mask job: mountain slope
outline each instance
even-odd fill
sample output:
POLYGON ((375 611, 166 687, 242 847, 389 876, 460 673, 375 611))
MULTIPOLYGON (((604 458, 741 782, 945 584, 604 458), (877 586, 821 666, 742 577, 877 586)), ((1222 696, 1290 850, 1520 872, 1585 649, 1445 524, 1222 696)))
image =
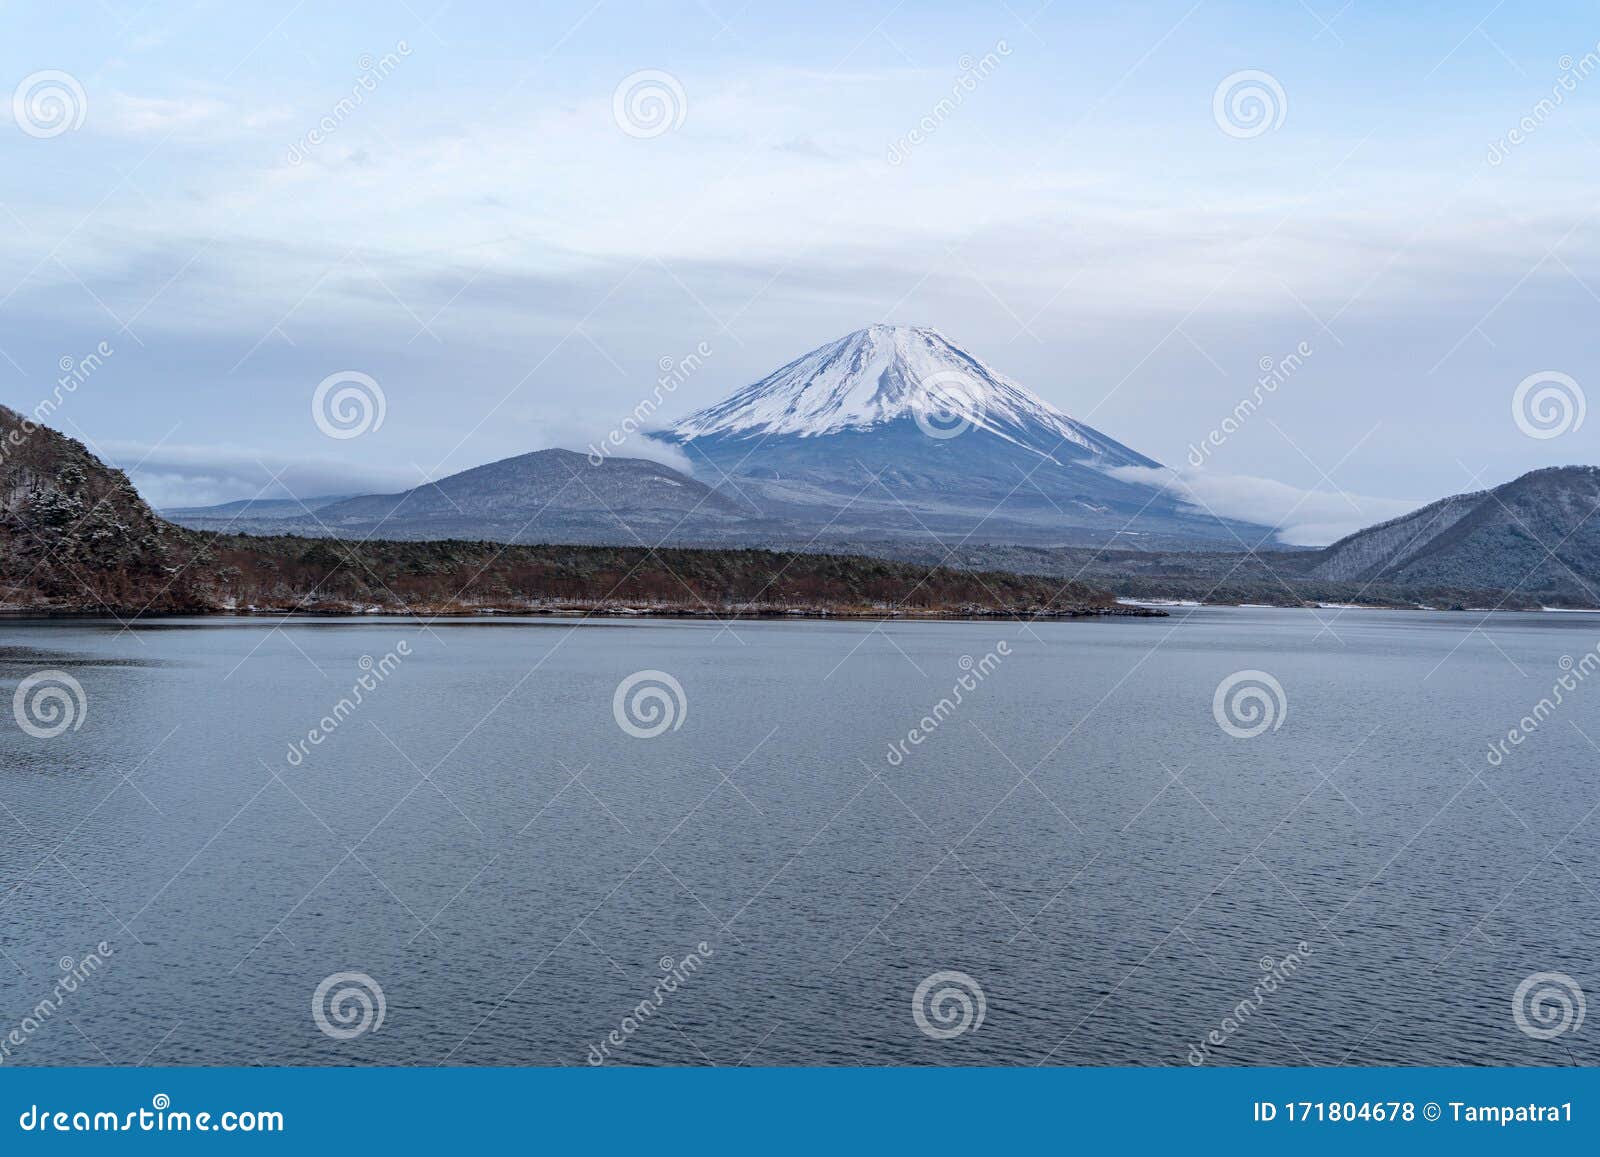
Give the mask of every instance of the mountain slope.
POLYGON ((938 414, 945 411, 981 430, 1047 457, 1065 458, 1092 455, 1109 466, 1154 466, 1158 464, 1058 411, 1031 391, 995 371, 930 328, 877 325, 853 333, 809 353, 727 398, 676 423, 670 432, 678 442, 717 436, 753 437, 774 435, 806 438, 873 429, 922 416, 928 425, 939 428, 938 414))
POLYGON ((89 610, 129 606, 138 596, 169 609, 186 609, 195 603, 182 578, 179 549, 184 534, 155 517, 121 471, 106 466, 81 444, 0 405, 0 610, 58 604, 89 610))
POLYGON ((804 355, 726 399, 690 415, 655 436, 684 448, 700 477, 783 520, 816 526, 828 541, 978 536, 978 541, 1150 545, 1259 542, 1268 529, 1210 518, 1155 487, 1110 476, 1117 467, 1153 467, 1158 463, 1066 414, 931 329, 880 325, 863 329, 804 355))
MULTIPOLYGON (((792 556, 757 550, 656 550, 645 547, 519 546, 478 541, 397 542, 217 535, 185 530, 157 519, 121 473, 100 461, 81 444, 0 406, 0 609, 16 613, 99 613, 140 618, 144 613, 255 610, 276 612, 461 614, 490 609, 523 613, 664 614, 723 618, 760 615, 1064 616, 1130 613, 1104 593, 1080 584, 1011 575, 904 565, 877 559, 819 554, 792 556)), ((489 480, 527 479, 526 470, 487 466, 489 480)), ((593 478, 651 477, 639 463, 593 478)), ((564 471, 572 462, 542 458, 542 465, 564 471)), ((474 488, 463 485, 455 493, 471 501, 474 488)))
POLYGON ((1324 603, 1455 608, 1537 609, 1541 606, 1600 608, 1600 468, 1564 467, 1536 471, 1493 489, 1452 496, 1349 536, 1321 550, 1285 550, 1182 552, 969 545, 955 550, 916 544, 884 544, 881 553, 905 560, 1074 577, 1109 587, 1120 596, 1290 606, 1324 603))
POLYGON ((1360 581, 1373 575, 1445 531, 1472 512, 1488 495, 1486 490, 1447 497, 1412 512, 1354 533, 1317 552, 1317 561, 1310 571, 1313 576, 1336 581, 1360 581))
POLYGON ((1453 496, 1396 520, 1353 534, 1320 551, 1309 572, 1314 577, 1411 585, 1465 585, 1525 593, 1540 593, 1596 605, 1600 600, 1600 468, 1575 466, 1538 470, 1488 491, 1453 496))
POLYGON ((237 503, 215 508, 171 512, 174 521, 189 527, 223 530, 231 526, 257 533, 287 533, 362 538, 374 535, 403 540, 462 538, 507 541, 601 541, 654 544, 671 530, 708 535, 747 523, 752 512, 741 512, 735 502, 688 476, 656 462, 631 458, 606 458, 597 463, 582 454, 552 448, 518 456, 470 469, 402 493, 366 495, 331 502, 311 510, 282 507, 238 522, 237 503))
POLYGON ((212 506, 163 508, 157 512, 167 520, 188 525, 214 520, 220 524, 244 524, 260 520, 277 521, 302 515, 308 511, 314 512, 324 507, 353 496, 346 494, 298 499, 280 499, 258 498, 236 500, 212 506))

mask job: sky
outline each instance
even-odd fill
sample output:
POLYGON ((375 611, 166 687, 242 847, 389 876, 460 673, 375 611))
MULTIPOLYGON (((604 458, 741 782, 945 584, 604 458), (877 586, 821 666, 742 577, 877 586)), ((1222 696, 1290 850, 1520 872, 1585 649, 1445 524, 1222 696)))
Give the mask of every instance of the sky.
POLYGON ((0 4, 0 401, 26 412, 49 400, 50 422, 123 467, 155 505, 396 489, 535 448, 583 446, 619 424, 654 387, 662 362, 709 350, 660 412, 664 420, 715 401, 812 348, 874 322, 932 326, 1060 408, 1174 469, 1177 483, 1223 514, 1285 524, 1288 541, 1319 542, 1444 495, 1501 483, 1538 466, 1600 462, 1600 417, 1580 422, 1585 390, 1600 388, 1600 11, 1581 3, 1133 3, 692 2, 239 4, 103 1, 0 4), (359 437, 331 437, 312 404, 374 382, 384 401, 359 437))

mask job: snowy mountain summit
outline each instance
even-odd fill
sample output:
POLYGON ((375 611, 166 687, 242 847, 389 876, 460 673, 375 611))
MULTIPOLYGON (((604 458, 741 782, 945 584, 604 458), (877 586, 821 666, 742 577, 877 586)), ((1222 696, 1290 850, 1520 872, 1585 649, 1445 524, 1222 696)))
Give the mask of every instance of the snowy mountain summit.
POLYGON ((933 438, 948 438, 978 430, 1052 459, 1094 457, 1106 466, 1155 465, 1149 459, 1064 414, 1029 389, 998 372, 932 328, 874 324, 810 352, 716 404, 683 418, 666 435, 677 442, 724 438, 821 437, 848 432, 865 432, 909 422, 933 438))
POLYGON ((1019 544, 1109 544, 1168 547, 1259 540, 1266 529, 1226 523, 1152 483, 1158 463, 1070 416, 931 328, 875 325, 821 346, 653 436, 683 449, 698 481, 792 534, 848 542, 956 539, 1019 544))

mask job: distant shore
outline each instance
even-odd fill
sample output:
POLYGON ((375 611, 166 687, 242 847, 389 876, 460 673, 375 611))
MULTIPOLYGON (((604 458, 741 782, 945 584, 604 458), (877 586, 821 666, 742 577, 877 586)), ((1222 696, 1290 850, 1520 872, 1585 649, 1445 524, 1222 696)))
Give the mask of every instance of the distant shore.
POLYGON ((509 604, 490 606, 445 605, 398 606, 320 604, 304 606, 256 606, 236 608, 147 612, 134 607, 95 610, 0 606, 0 619, 87 619, 113 621, 135 615, 165 618, 226 619, 298 616, 313 618, 405 618, 422 619, 487 617, 573 619, 686 619, 716 621, 842 620, 847 621, 1040 621, 1114 617, 1143 618, 1169 617, 1167 611, 1153 607, 1118 606, 1064 609, 1024 608, 1011 609, 969 608, 949 610, 906 609, 902 610, 862 607, 837 609, 823 608, 651 606, 525 606, 509 604))
POLYGON ((1462 605, 1440 606, 1417 603, 1391 602, 1352 603, 1344 602, 1257 602, 1211 601, 1195 599, 1143 599, 1119 596, 1117 602, 1124 607, 1183 609, 1217 608, 1228 609, 1321 610, 1415 611, 1442 613, 1539 613, 1562 614, 1600 614, 1600 607, 1565 607, 1545 605, 1462 605))

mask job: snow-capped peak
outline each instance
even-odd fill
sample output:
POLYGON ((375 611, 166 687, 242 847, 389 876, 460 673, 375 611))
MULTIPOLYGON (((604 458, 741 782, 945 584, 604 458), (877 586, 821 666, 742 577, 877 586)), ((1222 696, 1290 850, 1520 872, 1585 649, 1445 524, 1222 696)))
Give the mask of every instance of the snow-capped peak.
POLYGON ((1027 388, 997 372, 932 328, 878 325, 859 330, 799 358, 721 402, 687 416, 671 427, 666 436, 679 442, 702 438, 789 436, 807 438, 871 429, 908 419, 926 423, 931 415, 941 415, 1045 454, 1065 442, 1111 465, 1151 465, 1151 461, 1061 412, 1027 388))

